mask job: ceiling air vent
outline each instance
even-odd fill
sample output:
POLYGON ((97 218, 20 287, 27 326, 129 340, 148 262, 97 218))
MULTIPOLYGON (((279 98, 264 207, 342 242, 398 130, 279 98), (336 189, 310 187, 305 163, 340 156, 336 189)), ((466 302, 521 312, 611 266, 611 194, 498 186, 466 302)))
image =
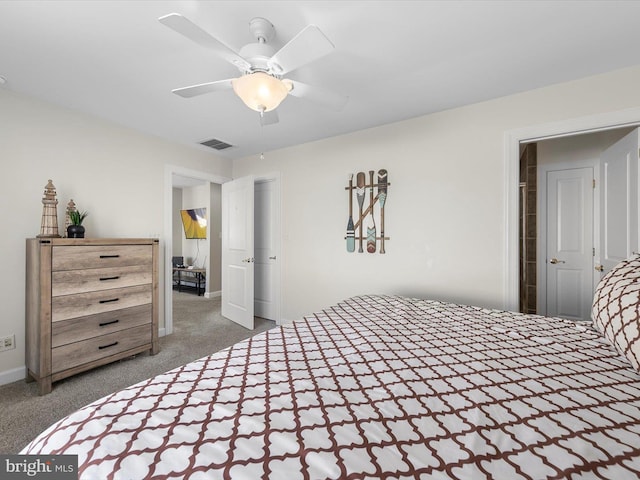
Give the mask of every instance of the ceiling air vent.
POLYGON ((217 150, 222 150, 227 148, 232 147, 232 145, 217 139, 211 139, 200 143, 203 145, 217 150))

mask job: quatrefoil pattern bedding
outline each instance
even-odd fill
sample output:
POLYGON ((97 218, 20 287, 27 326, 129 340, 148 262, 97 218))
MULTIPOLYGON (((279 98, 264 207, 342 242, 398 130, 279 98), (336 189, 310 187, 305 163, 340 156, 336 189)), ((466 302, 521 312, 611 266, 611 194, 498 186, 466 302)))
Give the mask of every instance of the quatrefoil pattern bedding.
POLYGON ((603 277, 596 289, 592 312, 593 325, 608 338, 620 353, 627 357, 633 366, 640 371, 640 256, 636 255, 619 263, 603 277))
POLYGON ((606 339, 590 326, 565 320, 392 296, 361 296, 350 299, 286 326, 275 328, 229 348, 106 397, 58 422, 31 442, 22 453, 63 453, 79 455, 80 479, 286 479, 451 479, 638 478, 640 474, 640 376, 606 339))

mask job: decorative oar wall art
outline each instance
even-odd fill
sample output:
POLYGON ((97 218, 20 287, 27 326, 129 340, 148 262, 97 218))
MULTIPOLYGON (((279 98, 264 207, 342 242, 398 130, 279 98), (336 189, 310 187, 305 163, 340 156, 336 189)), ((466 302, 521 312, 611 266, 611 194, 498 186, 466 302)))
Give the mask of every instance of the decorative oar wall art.
POLYGON ((368 184, 366 172, 358 172, 355 176, 357 182, 354 186, 354 174, 348 174, 348 186, 344 188, 348 193, 348 216, 346 240, 348 253, 356 251, 356 240, 358 244, 357 251, 362 254, 365 250, 364 245, 366 245, 366 252, 375 253, 377 249, 380 254, 385 254, 385 241, 390 239, 385 236, 384 213, 388 192, 389 183, 386 169, 381 169, 377 173, 372 170, 368 172, 368 184), (354 217, 354 204, 358 205, 354 217), (357 201, 354 202, 354 195, 357 201))

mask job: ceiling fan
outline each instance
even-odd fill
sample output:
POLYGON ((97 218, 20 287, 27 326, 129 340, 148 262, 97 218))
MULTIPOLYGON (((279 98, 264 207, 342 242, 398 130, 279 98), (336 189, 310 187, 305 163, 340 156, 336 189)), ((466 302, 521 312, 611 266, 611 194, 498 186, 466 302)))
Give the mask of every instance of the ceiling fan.
POLYGON ((177 95, 188 98, 211 92, 232 89, 248 107, 260 113, 264 124, 276 123, 278 119, 274 109, 289 95, 306 99, 335 110, 341 110, 347 102, 348 97, 294 80, 281 78, 286 74, 324 56, 332 51, 335 47, 316 25, 308 25, 277 52, 268 42, 275 37, 275 27, 267 20, 260 17, 253 18, 249 24, 249 29, 258 41, 246 45, 236 52, 180 14, 172 13, 158 18, 161 23, 197 43, 211 50, 223 59, 237 67, 241 73, 240 77, 189 86, 172 90, 177 95))

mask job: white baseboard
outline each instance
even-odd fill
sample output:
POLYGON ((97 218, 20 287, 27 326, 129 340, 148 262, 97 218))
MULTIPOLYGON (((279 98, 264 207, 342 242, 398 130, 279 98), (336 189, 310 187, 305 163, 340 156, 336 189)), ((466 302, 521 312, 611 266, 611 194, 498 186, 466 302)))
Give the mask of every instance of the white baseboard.
POLYGON ((220 297, 222 293, 222 291, 216 291, 214 292, 205 292, 204 296, 206 297, 204 298, 213 298, 220 297))
POLYGON ((21 367, 15 368, 11 370, 0 372, 0 385, 4 385, 7 384, 12 383, 19 380, 24 380, 26 375, 26 365, 21 367))
POLYGON ((162 337, 166 335, 166 330, 163 326, 162 328, 159 328, 158 335, 160 337, 162 337))

